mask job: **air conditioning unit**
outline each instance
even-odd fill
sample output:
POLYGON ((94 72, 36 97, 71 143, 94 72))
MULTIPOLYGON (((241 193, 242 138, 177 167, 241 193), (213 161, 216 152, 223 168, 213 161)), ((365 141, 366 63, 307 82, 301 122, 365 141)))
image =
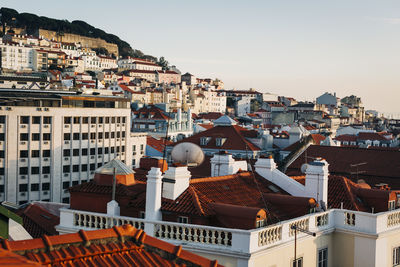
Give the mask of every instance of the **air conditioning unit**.
POLYGON ((126 124, 122 124, 122 127, 126 126, 124 125, 126 124))
POLYGON ((44 108, 45 111, 49 111, 49 108, 44 108))
POLYGON ((25 145, 27 143, 25 141, 21 141, 20 143, 21 145, 25 145))
POLYGON ((65 172, 64 177, 69 177, 69 175, 70 174, 66 173, 65 172))
POLYGON ((22 162, 26 162, 26 159, 25 158, 21 158, 20 161, 22 162))
POLYGON ((38 111, 42 111, 42 108, 38 107, 37 110, 38 111))
POLYGON ((42 160, 46 161, 49 161, 49 158, 45 158, 42 160))
POLYGON ((21 127, 22 128, 26 128, 26 125, 22 124, 21 127))
POLYGON ((99 155, 98 154, 98 158, 101 158, 103 156, 99 155))
POLYGON ((43 191, 43 195, 48 195, 50 193, 47 191, 43 191))
POLYGON ((91 140, 91 143, 95 143, 95 140, 91 140))
POLYGON ((44 141, 44 144, 49 144, 49 142, 48 141, 44 141))
POLYGON ((44 125, 44 128, 49 128, 49 125, 45 124, 47 125, 44 125))
POLYGON ((21 175, 20 178, 21 179, 26 179, 26 176, 25 175, 21 175))
POLYGON ((20 196, 26 196, 26 192, 22 192, 21 191, 20 196))
POLYGON ((119 137, 118 139, 117 137, 116 141, 120 141, 119 137))
POLYGON ((63 142, 65 143, 63 144, 69 144, 69 141, 67 140, 63 142))
POLYGON ((69 157, 64 157, 64 160, 69 160, 69 157))
POLYGON ((117 124, 117 127, 120 127, 120 124, 117 124))
POLYGON ((71 126, 67 124, 64 125, 65 128, 69 128, 71 126))
POLYGON ((136 152, 133 152, 133 155, 136 155, 136 152))
POLYGON ((92 123, 91 128, 95 128, 95 125, 93 124, 92 123))

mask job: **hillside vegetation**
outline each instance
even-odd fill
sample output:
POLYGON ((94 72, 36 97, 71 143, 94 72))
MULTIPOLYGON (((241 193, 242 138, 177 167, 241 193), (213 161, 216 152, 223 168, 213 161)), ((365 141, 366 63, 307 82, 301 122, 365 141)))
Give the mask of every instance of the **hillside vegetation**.
POLYGON ((29 13, 18 13, 16 10, 3 7, 0 9, 1 17, 2 30, 4 34, 5 25, 13 27, 26 29, 27 34, 33 35, 40 28, 42 29, 56 31, 62 33, 70 33, 95 38, 100 38, 109 43, 117 44, 120 56, 124 57, 129 56, 151 60, 157 62, 159 62, 156 57, 149 55, 145 55, 142 51, 132 48, 129 43, 122 40, 116 35, 107 33, 99 28, 96 28, 83 21, 77 20, 70 22, 67 20, 60 20, 37 15, 29 13))

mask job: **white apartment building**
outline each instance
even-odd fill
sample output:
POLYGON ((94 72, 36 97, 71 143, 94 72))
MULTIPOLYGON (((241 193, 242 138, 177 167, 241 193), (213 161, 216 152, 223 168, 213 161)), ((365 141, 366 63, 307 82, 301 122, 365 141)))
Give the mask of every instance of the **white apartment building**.
POLYGON ((31 70, 31 71, 36 69, 36 59, 34 55, 34 49, 29 46, 20 45, 15 43, 4 43, 0 40, 1 68, 6 69, 20 71, 27 70, 31 70))
POLYGON ((193 113, 197 114, 202 113, 215 112, 219 112, 224 114, 226 110, 226 96, 225 92, 216 90, 212 90, 210 87, 206 89, 202 88, 200 89, 192 89, 189 95, 192 105, 191 109, 193 113))
POLYGON ((122 69, 133 70, 139 70, 156 71, 161 71, 162 67, 158 65, 153 62, 146 60, 137 58, 127 57, 128 58, 123 58, 118 60, 118 67, 122 69))
POLYGON ((19 91, 2 89, 0 93, 1 97, 0 106, 0 201, 7 201, 20 204, 35 200, 61 202, 67 203, 69 199, 69 187, 92 179, 95 170, 116 157, 131 167, 133 153, 132 148, 132 141, 137 142, 138 136, 131 139, 130 130, 130 113, 129 100, 117 97, 76 95, 70 92, 44 91, 19 91))
POLYGON ((83 55, 81 57, 84 62, 84 67, 85 71, 102 71, 100 59, 94 52, 89 54, 83 55))
POLYGON ((99 55, 100 62, 100 66, 101 70, 108 69, 113 69, 118 67, 116 60, 110 57, 104 56, 99 55))
POLYGON ((145 156, 147 140, 147 133, 141 132, 131 132, 130 135, 131 142, 132 148, 132 168, 139 168, 140 160, 141 158, 145 156))

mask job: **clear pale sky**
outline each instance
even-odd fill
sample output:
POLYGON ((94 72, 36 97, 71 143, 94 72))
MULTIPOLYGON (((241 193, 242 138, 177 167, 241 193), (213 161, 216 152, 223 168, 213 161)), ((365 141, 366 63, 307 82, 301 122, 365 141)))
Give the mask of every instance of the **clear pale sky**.
POLYGON ((94 1, 2 0, 1 6, 15 9, 19 12, 27 12, 58 19, 83 20, 94 26, 116 35, 130 43, 132 47, 158 57, 163 56, 183 72, 189 72, 199 77, 221 78, 225 83, 226 88, 247 89, 251 87, 263 92, 269 92, 292 97, 302 100, 312 100, 325 92, 336 92, 339 97, 354 94, 361 97, 367 109, 373 109, 400 115, 400 0, 340 0, 330 1, 324 0, 234 1, 154 1, 94 1))

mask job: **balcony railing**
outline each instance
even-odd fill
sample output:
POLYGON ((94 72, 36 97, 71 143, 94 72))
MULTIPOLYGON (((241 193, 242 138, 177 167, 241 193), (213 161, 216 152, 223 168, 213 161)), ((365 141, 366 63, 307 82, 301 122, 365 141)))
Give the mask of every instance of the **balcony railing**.
MULTIPOLYGON (((245 230, 225 228, 161 221, 152 221, 138 218, 119 216, 113 216, 105 214, 67 209, 60 209, 61 214, 60 223, 56 228, 61 233, 67 233, 76 232, 82 229, 86 230, 103 229, 126 224, 130 224, 139 229, 143 229, 149 235, 175 243, 186 244, 196 243, 196 246, 205 246, 209 248, 221 249, 224 248, 232 251, 248 253, 253 253, 269 247, 294 241, 294 231, 291 226, 295 225, 299 228, 317 233, 339 229, 358 233, 374 235, 390 230, 400 228, 400 210, 390 211, 376 214, 346 210, 334 209, 324 212, 310 214, 297 218, 261 228, 249 230, 245 230)), ((298 237, 311 238, 303 233, 297 231, 298 237)))

